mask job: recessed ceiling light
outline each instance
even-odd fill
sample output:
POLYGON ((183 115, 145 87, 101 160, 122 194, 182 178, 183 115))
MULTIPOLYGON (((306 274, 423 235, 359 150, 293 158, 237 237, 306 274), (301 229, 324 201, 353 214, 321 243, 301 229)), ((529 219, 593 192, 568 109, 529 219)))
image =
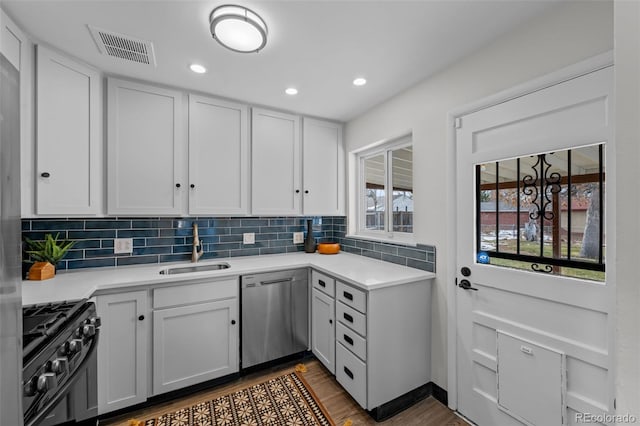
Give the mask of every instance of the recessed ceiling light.
POLYGON ((257 52, 263 48, 266 44, 267 32, 267 26, 260 16, 245 7, 234 5, 223 5, 214 9, 210 16, 210 30, 213 37, 223 46, 235 52, 246 53, 257 52))
POLYGON ((194 72, 200 74, 206 73, 206 71, 207 71, 205 67, 199 64, 191 64, 189 68, 194 72))
POLYGON ((298 94, 298 90, 296 88, 290 87, 285 90, 285 93, 289 95, 294 95, 298 94))
POLYGON ((364 78, 360 77, 353 80, 353 85, 358 86, 362 86, 366 84, 367 82, 368 81, 364 78))

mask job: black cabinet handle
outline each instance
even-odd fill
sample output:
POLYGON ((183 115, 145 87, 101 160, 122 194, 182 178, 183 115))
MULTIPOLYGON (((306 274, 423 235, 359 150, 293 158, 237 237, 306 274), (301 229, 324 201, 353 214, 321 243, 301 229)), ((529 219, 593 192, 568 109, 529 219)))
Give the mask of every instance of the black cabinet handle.
POLYGON ((176 188, 180 188, 181 186, 181 184, 180 183, 176 183, 175 187, 176 185, 176 188))
POLYGON ((331 319, 329 319, 329 323, 332 324, 333 322, 333 320, 331 319))
POLYGON ((345 334, 346 335, 343 335, 344 340, 348 343, 353 346, 354 342, 352 338, 345 334))
POLYGON ((41 172, 41 177, 45 178, 49 178, 50 177, 50 173, 48 172, 43 172, 42 174, 41 172))
POLYGON ((297 189, 295 191, 296 195, 298 193, 300 193, 300 191, 301 190, 297 189))
POLYGON ((322 287, 326 287, 326 283, 322 280, 318 280, 318 284, 322 287))
POLYGON ((343 296, 347 299, 351 301, 353 301, 353 295, 351 293, 344 291, 343 294, 343 296))
POLYGON ((309 190, 305 190, 304 192, 305 194, 309 194, 309 190))
POLYGON ((190 184, 190 188, 195 188, 195 184, 190 184))
POLYGON ((231 324, 234 325, 236 324, 236 321, 235 320, 231 320, 231 324))
POLYGON ((140 315, 139 317, 138 315, 138 320, 141 321, 143 321, 145 319, 144 315, 140 315))
POLYGON ((346 375, 351 379, 355 378, 354 377, 353 373, 346 367, 343 368, 346 375))
POLYGON ((344 319, 352 323, 353 323, 353 317, 350 315, 346 313, 343 313, 343 315, 344 319))

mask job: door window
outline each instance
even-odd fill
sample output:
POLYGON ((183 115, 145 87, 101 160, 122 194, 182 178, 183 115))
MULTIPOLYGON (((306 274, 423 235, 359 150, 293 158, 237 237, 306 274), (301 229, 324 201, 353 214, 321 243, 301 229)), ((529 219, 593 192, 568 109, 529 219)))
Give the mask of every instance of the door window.
POLYGON ((600 144, 579 148, 550 152, 476 165, 476 236, 477 262, 500 266, 595 280, 604 281, 605 263, 604 200, 605 190, 604 145, 600 144))

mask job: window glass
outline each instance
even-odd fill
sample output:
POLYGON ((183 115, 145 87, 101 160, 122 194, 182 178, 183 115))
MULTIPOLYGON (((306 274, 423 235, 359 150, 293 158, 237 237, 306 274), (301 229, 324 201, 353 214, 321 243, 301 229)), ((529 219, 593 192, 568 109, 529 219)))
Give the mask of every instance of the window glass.
POLYGON ((476 166, 477 185, 476 198, 478 221, 476 244, 478 252, 484 252, 483 263, 489 258, 489 264, 604 281, 606 241, 604 230, 604 145, 590 146, 511 159, 476 166))
POLYGON ((364 204, 366 206, 365 215, 365 229, 384 231, 385 227, 386 196, 385 195, 385 156, 382 154, 367 158, 364 161, 365 186, 364 197, 365 197, 364 204))
POLYGON ((391 152, 392 160, 392 177, 393 197, 392 230, 395 232, 413 233, 413 157, 412 146, 396 149, 391 152))

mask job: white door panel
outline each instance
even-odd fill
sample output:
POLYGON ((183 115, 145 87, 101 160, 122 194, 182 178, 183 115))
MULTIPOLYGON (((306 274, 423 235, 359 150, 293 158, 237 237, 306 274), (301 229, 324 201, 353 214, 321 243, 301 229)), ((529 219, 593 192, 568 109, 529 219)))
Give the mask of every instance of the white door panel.
MULTIPOLYGON (((615 294, 611 283, 594 281, 477 263, 476 224, 481 222, 476 213, 476 165, 590 145, 604 143, 605 151, 612 140, 611 122, 613 85, 612 68, 606 68, 461 117, 461 126, 456 132, 457 261, 458 281, 466 278, 475 290, 456 289, 457 319, 457 369, 458 411, 480 426, 507 425, 542 425, 547 426, 575 424, 577 413, 613 414, 613 310, 615 294), (461 274, 462 267, 469 267, 470 276, 466 277, 461 274)), ((606 194, 607 206, 611 206, 612 190, 606 194)))

